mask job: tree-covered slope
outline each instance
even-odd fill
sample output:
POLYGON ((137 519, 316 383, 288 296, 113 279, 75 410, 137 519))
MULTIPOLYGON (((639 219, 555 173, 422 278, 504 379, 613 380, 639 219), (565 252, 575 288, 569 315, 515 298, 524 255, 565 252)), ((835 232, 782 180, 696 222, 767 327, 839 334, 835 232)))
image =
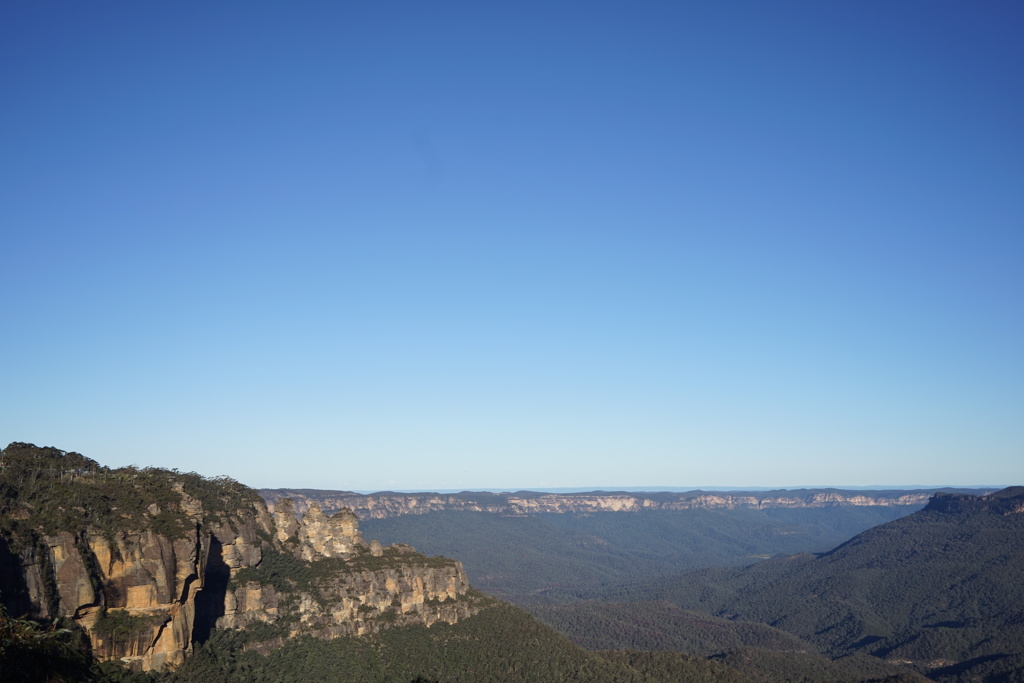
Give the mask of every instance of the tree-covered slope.
POLYGON ((602 683, 652 683, 659 681, 749 681, 744 675, 726 665, 689 657, 629 659, 617 656, 606 656, 581 649, 519 609, 493 601, 490 607, 459 623, 394 629, 365 638, 341 638, 329 641, 308 637, 294 638, 264 655, 247 647, 247 632, 219 632, 176 672, 156 679, 164 683, 306 683, 312 681, 349 681, 389 683, 432 681, 478 683, 520 681, 560 683, 568 681, 602 683))
POLYGON ((710 656, 741 647, 747 647, 788 652, 819 652, 816 647, 794 635, 760 623, 725 619, 683 609, 667 601, 647 602, 606 602, 588 601, 579 603, 531 607, 530 611, 544 622, 571 637, 573 641, 590 650, 636 650, 677 651, 699 656, 710 656))
POLYGON ((663 602, 608 603, 590 602, 551 606, 534 606, 530 610, 543 621, 588 649, 624 650, 685 653, 728 665, 743 672, 754 680, 864 681, 903 676, 924 680, 899 666, 863 654, 834 658, 822 654, 817 646, 794 635, 761 623, 715 617, 682 609, 675 605, 663 602))
POLYGON ((926 683, 929 679, 913 671, 904 669, 867 655, 856 654, 833 659, 809 652, 784 652, 745 647, 714 655, 709 661, 726 665, 743 673, 759 683, 777 683, 781 681, 843 683, 926 683))
MULTIPOLYGON (((804 639, 833 657, 861 653, 913 666, 940 679, 1024 675, 1024 488, 1018 487, 987 496, 939 495, 923 511, 869 530, 828 552, 771 559, 743 569, 708 569, 602 592, 604 601, 627 602, 662 600, 679 607, 730 619, 768 624, 804 639)), ((608 607, 609 612, 622 617, 625 607, 608 607)))

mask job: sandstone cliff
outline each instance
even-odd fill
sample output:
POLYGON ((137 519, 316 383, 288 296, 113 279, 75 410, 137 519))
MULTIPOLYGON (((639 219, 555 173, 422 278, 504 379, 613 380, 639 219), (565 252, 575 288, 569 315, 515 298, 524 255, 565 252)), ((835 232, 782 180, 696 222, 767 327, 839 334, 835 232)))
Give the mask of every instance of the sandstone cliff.
POLYGON ((0 599, 10 613, 42 620, 63 620, 84 630, 98 659, 118 659, 147 671, 174 668, 216 628, 243 628, 262 625, 269 644, 303 632, 326 638, 367 633, 395 625, 452 623, 475 612, 462 564, 445 558, 423 556, 407 546, 382 547, 361 537, 356 516, 348 509, 326 516, 317 505, 304 505, 301 518, 290 501, 280 499, 272 512, 254 491, 228 479, 214 480, 167 470, 107 469, 78 454, 15 443, 0 453, 0 599))
POLYGON ((704 509, 822 508, 836 506, 903 506, 909 508, 925 506, 933 494, 933 490, 905 491, 857 491, 826 489, 813 489, 760 492, 715 492, 693 491, 681 493, 650 493, 598 492, 559 494, 523 492, 501 494, 473 492, 455 494, 383 492, 365 495, 342 491, 279 489, 264 489, 259 492, 271 504, 284 497, 290 497, 299 510, 307 509, 314 504, 326 510, 350 509, 362 519, 382 519, 396 516, 444 511, 460 511, 483 512, 504 515, 523 515, 545 513, 567 513, 584 514, 604 512, 676 511, 704 509))

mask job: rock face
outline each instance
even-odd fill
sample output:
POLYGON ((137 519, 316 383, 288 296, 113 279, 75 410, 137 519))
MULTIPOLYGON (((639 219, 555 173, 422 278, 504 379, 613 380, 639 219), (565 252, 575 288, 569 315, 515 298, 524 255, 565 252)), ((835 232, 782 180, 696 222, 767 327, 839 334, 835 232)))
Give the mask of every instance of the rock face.
POLYGON ((452 623, 476 612, 462 564, 445 558, 426 557, 405 546, 384 547, 362 540, 355 514, 346 509, 328 517, 314 504, 298 519, 293 502, 279 499, 272 512, 255 492, 229 480, 210 480, 163 470, 109 470, 77 454, 14 443, 0 453, 0 465, 10 492, 0 502, 0 600, 11 613, 42 620, 68 620, 85 631, 99 660, 118 659, 143 670, 172 670, 216 628, 244 628, 258 623, 274 626, 277 640, 304 633, 326 638, 369 633, 395 625, 452 623))
POLYGON ((923 507, 935 492, 930 490, 912 491, 877 491, 865 492, 826 489, 760 492, 731 492, 639 493, 601 492, 554 494, 524 492, 499 494, 470 492, 454 494, 418 493, 380 493, 365 495, 342 491, 266 489, 259 492, 271 504, 287 496, 300 511, 315 505, 326 510, 350 509, 364 519, 379 519, 412 514, 425 514, 438 511, 460 511, 483 512, 505 515, 524 515, 546 513, 637 512, 651 510, 674 511, 704 509, 822 508, 836 506, 892 506, 923 507))
POLYGON ((297 574, 298 583, 306 590, 283 590, 261 572, 260 563, 252 564, 233 574, 226 593, 225 610, 215 625, 226 628, 242 628, 257 622, 287 625, 289 637, 311 631, 322 637, 371 634, 388 626, 422 624, 429 626, 440 621, 452 623, 475 613, 473 605, 465 598, 470 588, 462 563, 445 558, 423 556, 409 546, 398 544, 385 548, 377 541, 365 542, 360 534, 356 516, 347 508, 327 517, 314 502, 300 520, 295 520, 293 500, 282 499, 274 506, 273 515, 278 522, 276 536, 291 553, 283 554, 279 546, 267 549, 266 563, 278 566, 299 557, 306 563, 297 574))
POLYGON ((320 506, 315 502, 309 505, 297 530, 297 534, 303 559, 310 561, 316 558, 339 558, 350 557, 369 548, 358 531, 358 519, 350 509, 344 508, 329 517, 322 512, 320 506))

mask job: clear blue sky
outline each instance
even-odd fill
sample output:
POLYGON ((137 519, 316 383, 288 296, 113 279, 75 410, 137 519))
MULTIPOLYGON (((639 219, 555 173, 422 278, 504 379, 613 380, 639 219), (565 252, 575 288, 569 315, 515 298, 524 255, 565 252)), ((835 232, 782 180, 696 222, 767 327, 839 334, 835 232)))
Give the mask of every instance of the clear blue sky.
POLYGON ((1024 483, 1024 8, 1020 2, 324 2, 58 2, 8 0, 0 5, 0 437, 79 451, 108 465, 154 465, 233 477, 249 485, 351 489, 600 486, 754 486, 1024 483))

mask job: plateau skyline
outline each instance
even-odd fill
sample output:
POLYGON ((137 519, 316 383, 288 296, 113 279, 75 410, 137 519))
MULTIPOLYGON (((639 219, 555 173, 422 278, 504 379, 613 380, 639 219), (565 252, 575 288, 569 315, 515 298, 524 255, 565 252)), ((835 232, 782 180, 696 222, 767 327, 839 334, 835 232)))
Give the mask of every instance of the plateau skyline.
POLYGON ((649 3, 388 4, 14 3, 0 5, 0 389, 0 447, 17 440, 76 451, 108 465, 158 466, 234 478, 248 485, 362 491, 630 487, 983 486, 1024 483, 1024 76, 1024 7, 1017 3, 649 3))

